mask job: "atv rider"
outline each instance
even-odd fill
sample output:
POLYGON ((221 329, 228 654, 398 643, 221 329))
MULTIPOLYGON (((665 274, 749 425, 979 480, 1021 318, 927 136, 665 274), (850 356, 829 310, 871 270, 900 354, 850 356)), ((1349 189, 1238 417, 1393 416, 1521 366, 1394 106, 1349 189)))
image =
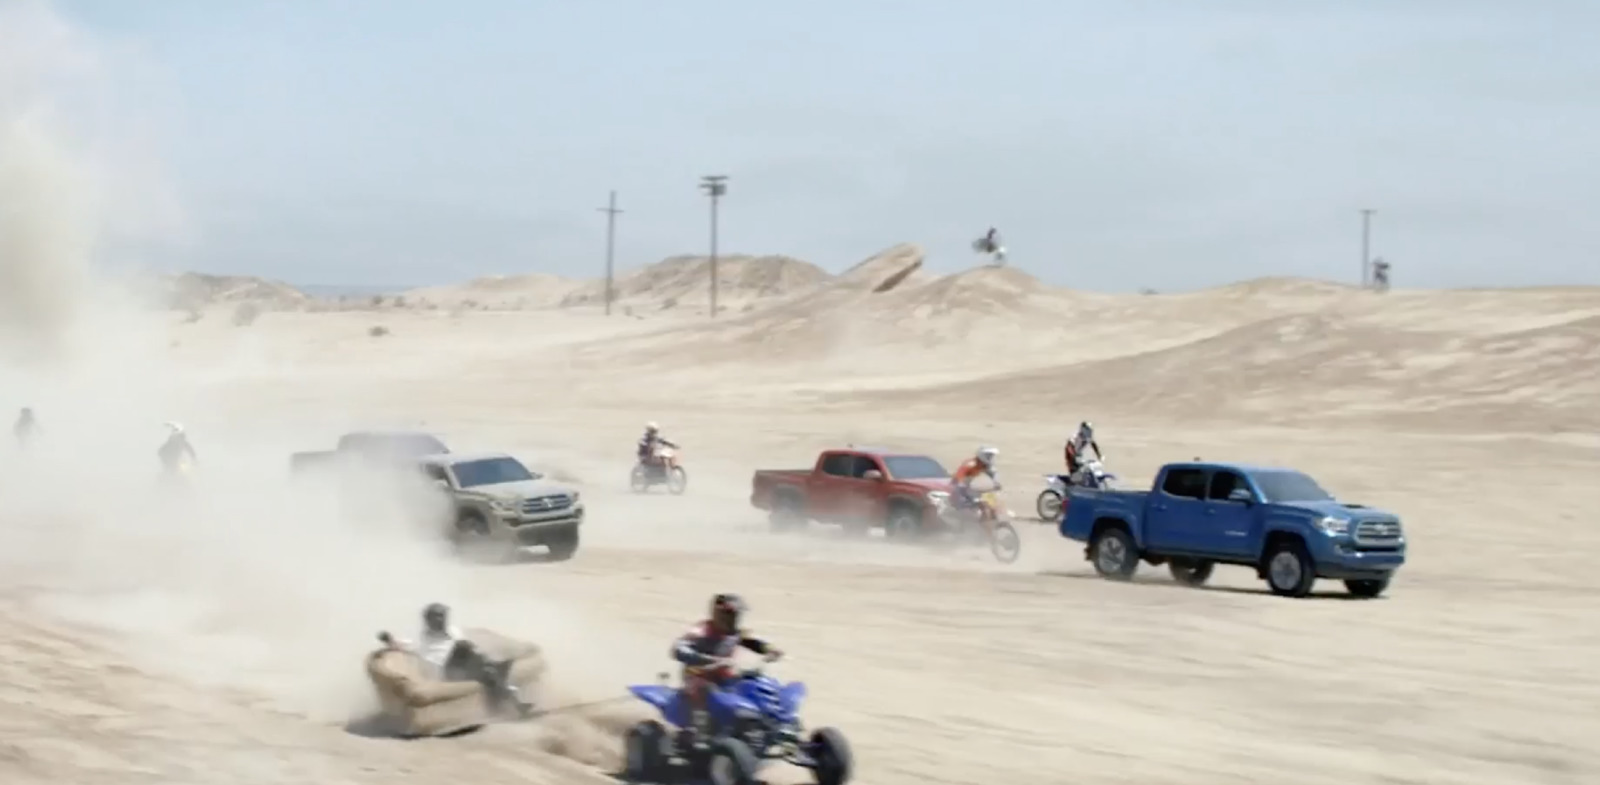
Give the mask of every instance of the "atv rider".
POLYGON ((510 662, 490 662, 459 628, 449 623, 449 608, 441 603, 429 603, 423 610, 423 627, 416 641, 397 640, 387 632, 380 633, 379 638, 385 645, 410 652, 425 664, 430 676, 444 681, 480 681, 495 699, 509 699, 518 710, 526 715, 533 706, 522 699, 517 687, 506 682, 510 662))
POLYGON ((999 239, 996 227, 990 227, 985 234, 983 241, 983 249, 989 253, 995 253, 998 248, 999 239))
POLYGON ((1094 437, 1093 425, 1087 421, 1081 421, 1076 434, 1067 441, 1064 451, 1064 458, 1069 478, 1076 483, 1080 478, 1079 476, 1087 450, 1092 449, 1096 460, 1103 461, 1103 456, 1094 437))
POLYGON ((973 492, 971 486, 972 481, 981 476, 987 476, 993 485, 993 491, 999 491, 1001 487, 994 465, 998 455, 998 449, 991 446, 984 446, 979 448, 974 457, 961 464, 953 475, 951 480, 952 498, 956 501, 959 508, 972 508, 980 505, 980 501, 973 492))
POLYGON ((706 708, 709 690, 723 686, 739 676, 731 661, 738 648, 744 648, 764 656, 769 662, 781 657, 781 651, 766 641, 752 636, 739 625, 746 606, 739 594, 721 593, 712 598, 709 618, 693 626, 676 641, 672 649, 672 657, 683 665, 682 677, 684 693, 692 709, 694 731, 704 736, 711 730, 709 715, 706 708))
POLYGON ((666 439, 659 434, 659 425, 654 422, 648 422, 645 431, 637 445, 638 459, 641 464, 649 466, 661 463, 656 452, 663 446, 677 449, 678 445, 666 439))
POLYGON ((158 450, 158 456, 165 470, 169 473, 175 473, 184 461, 192 463, 198 462, 197 456, 192 446, 187 439, 185 431, 181 424, 174 422, 167 422, 166 426, 169 431, 169 436, 158 450))

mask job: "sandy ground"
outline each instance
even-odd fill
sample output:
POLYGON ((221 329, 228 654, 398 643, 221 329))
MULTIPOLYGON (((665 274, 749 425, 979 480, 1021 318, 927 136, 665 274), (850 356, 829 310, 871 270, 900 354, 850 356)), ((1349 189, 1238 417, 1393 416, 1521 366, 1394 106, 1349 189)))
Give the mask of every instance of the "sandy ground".
POLYGON ((1191 295, 1114 297, 1046 291, 1010 270, 969 273, 953 291, 817 292, 766 310, 708 320, 605 318, 592 311, 268 314, 249 327, 163 315, 139 324, 159 364, 92 390, 86 384, 127 365, 101 353, 32 386, 49 437, 28 456, 7 454, 0 517, 0 780, 7 783, 606 782, 617 767, 623 727, 643 710, 623 700, 454 740, 400 742, 358 737, 342 727, 372 705, 358 661, 379 627, 410 631, 423 601, 450 602, 462 623, 495 627, 549 646, 557 678, 549 702, 605 700, 667 668, 667 645, 717 591, 741 591, 753 605, 753 625, 790 652, 778 672, 810 684, 809 722, 841 726, 855 744, 861 783, 1584 783, 1600 781, 1600 682, 1589 669, 1600 649, 1594 570, 1600 455, 1595 290, 1368 294, 1275 281, 1191 295), (929 451, 951 466, 981 443, 1000 445, 1009 502, 1025 511, 1079 418, 1095 419, 1111 468, 1138 486, 1165 460, 1201 457, 1291 464, 1314 474, 1342 497, 1399 511, 1411 530, 1413 558, 1384 599, 1349 602, 1337 588, 1301 602, 1270 597, 1246 570, 1220 570, 1213 589, 1182 590, 1154 568, 1128 586, 1097 580, 1077 547, 1043 525, 1026 526, 1023 560, 1003 568, 981 554, 772 533, 747 501, 750 469, 806 466, 817 449, 856 441, 929 451), (341 430, 365 426, 428 427, 463 449, 505 449, 582 487, 591 512, 584 549, 568 564, 463 565, 381 492, 354 512, 292 490, 284 478, 287 451, 327 446, 341 430), (648 418, 682 442, 692 484, 684 497, 626 492, 633 438, 648 418), (185 419, 206 464, 192 495, 161 494, 148 457, 166 417, 185 419))

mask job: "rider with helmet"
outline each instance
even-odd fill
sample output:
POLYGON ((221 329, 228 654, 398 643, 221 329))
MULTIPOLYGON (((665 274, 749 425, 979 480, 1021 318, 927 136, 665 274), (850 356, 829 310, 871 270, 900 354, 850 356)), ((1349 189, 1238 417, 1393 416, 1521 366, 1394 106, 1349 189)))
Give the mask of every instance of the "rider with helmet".
POLYGON ((158 456, 165 470, 170 473, 178 470, 184 460, 192 463, 199 461, 192 446, 187 439, 185 431, 181 424, 170 421, 165 424, 169 432, 168 437, 158 450, 158 456))
POLYGON ((710 689, 721 686, 738 675, 731 661, 738 648, 743 648, 764 656, 770 661, 781 657, 781 652, 767 641, 753 636, 739 625, 747 606, 739 595, 731 593, 719 593, 711 601, 709 618, 694 625, 677 640, 672 649, 672 657, 683 665, 682 677, 685 694, 694 710, 696 731, 707 731, 706 697, 710 689))
POLYGON ((984 446, 979 448, 974 457, 961 464, 953 475, 951 483, 952 497, 963 507, 977 506, 979 502, 971 488, 971 482, 981 476, 987 476, 993 484, 993 490, 997 491, 1001 488, 996 471, 995 464, 998 454, 998 449, 992 446, 984 446))
POLYGON ((1094 437, 1093 425, 1088 421, 1081 421, 1077 431, 1067 442, 1064 451, 1064 458, 1069 478, 1076 479, 1083 466, 1083 461, 1087 450, 1092 449, 1096 460, 1103 460, 1103 456, 1094 437))
POLYGON ((658 423, 648 422, 646 426, 644 435, 639 440, 637 446, 638 459, 640 463, 650 465, 657 461, 656 452, 662 446, 674 448, 679 446, 660 435, 658 423))

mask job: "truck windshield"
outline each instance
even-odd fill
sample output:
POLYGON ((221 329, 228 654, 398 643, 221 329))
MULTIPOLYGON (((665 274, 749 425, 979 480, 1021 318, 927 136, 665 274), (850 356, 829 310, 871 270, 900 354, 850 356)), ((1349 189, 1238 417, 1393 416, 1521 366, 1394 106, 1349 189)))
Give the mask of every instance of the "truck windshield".
POLYGON ((531 472, 514 458, 504 457, 470 461, 453 464, 452 469, 460 487, 465 488, 538 479, 540 475, 531 472))
POLYGON ((1329 501, 1334 498, 1310 477, 1302 473, 1290 471, 1257 472, 1254 477, 1267 503, 1312 502, 1329 501))
POLYGON ((936 460, 923 456, 884 456, 882 460, 891 478, 899 480, 938 479, 948 478, 949 474, 936 460))

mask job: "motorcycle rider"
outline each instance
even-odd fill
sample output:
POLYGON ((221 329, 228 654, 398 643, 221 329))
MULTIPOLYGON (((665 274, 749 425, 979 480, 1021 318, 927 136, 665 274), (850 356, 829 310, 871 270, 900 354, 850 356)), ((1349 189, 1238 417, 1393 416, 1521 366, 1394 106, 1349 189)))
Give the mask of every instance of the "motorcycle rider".
POLYGON ((994 466, 998 455, 998 449, 992 446, 981 446, 973 458, 961 464, 953 475, 951 481, 952 497, 960 508, 970 508, 980 506, 980 501, 971 489, 971 482, 981 476, 987 476, 993 485, 993 490, 997 492, 1002 488, 994 466))
POLYGON ((659 462, 656 454, 658 449, 664 446, 676 449, 678 445, 660 435, 658 423, 648 422, 645 428, 645 433, 638 442, 637 449, 639 463, 646 465, 653 465, 659 462))
POLYGON ((739 625, 747 606, 739 595, 732 593, 719 593, 712 598, 709 618, 694 625, 675 642, 672 649, 672 657, 682 665, 683 691, 691 706, 693 730, 704 738, 711 731, 709 714, 706 708, 709 691, 721 687, 739 675, 731 660, 740 647, 764 656, 769 662, 778 659, 782 652, 767 641, 753 636, 739 625))
POLYGON ((181 424, 169 421, 165 424, 169 432, 168 437, 158 450, 158 456, 165 470, 169 473, 177 471, 184 459, 192 463, 197 463, 198 459, 194 449, 187 439, 185 431, 181 424))
POLYGON ((39 427, 36 417, 31 407, 23 407, 13 428, 14 436, 20 445, 24 446, 38 433, 39 427))
POLYGON ((1086 450, 1092 449, 1096 460, 1103 460, 1103 456, 1094 437, 1093 425, 1088 421, 1082 421, 1073 437, 1069 438, 1064 448, 1064 458, 1069 478, 1075 482, 1079 480, 1080 471, 1083 467, 1083 460, 1086 454, 1086 450))
POLYGON ((508 698, 518 710, 525 714, 532 710, 532 704, 523 700, 517 687, 505 682, 510 662, 490 662, 463 633, 461 629, 449 623, 450 608, 444 604, 435 602, 426 605, 422 612, 423 626, 415 641, 396 639, 385 631, 378 636, 388 646, 410 652, 423 662, 431 677, 447 681, 464 680, 480 681, 497 697, 508 698))

